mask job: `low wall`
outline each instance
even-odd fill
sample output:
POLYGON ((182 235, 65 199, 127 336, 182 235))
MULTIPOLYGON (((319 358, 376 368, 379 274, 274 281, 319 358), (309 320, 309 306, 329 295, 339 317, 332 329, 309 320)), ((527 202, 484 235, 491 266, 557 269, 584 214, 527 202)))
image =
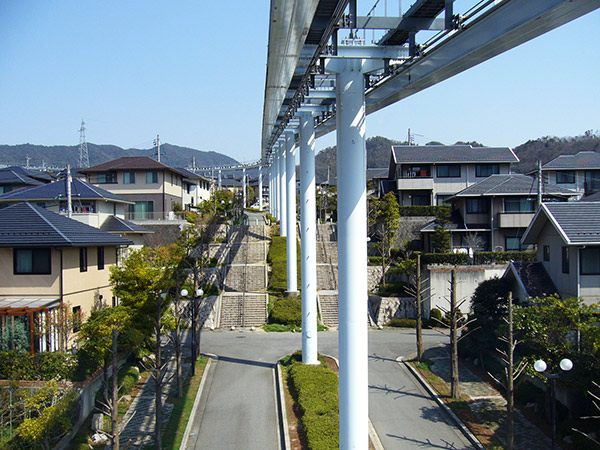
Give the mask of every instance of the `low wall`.
POLYGON ((417 312, 415 299, 410 297, 404 298, 386 297, 382 297, 375 295, 369 295, 369 305, 372 316, 377 325, 384 325, 394 318, 416 318, 417 312))

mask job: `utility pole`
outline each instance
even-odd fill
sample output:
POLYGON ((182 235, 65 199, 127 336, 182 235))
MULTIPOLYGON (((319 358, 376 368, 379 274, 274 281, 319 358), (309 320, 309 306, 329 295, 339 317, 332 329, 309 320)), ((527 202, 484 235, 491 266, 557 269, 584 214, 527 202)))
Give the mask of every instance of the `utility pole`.
POLYGON ((160 162, 160 137, 157 133, 157 137, 154 141, 154 144, 157 148, 157 161, 160 162))
POLYGON ((85 123, 82 117, 80 131, 79 158, 79 167, 82 168, 89 167, 89 157, 86 136, 85 131, 86 133, 85 123))
POLYGON ((537 176, 538 180, 538 206, 541 206, 543 199, 543 192, 542 165, 541 160, 538 160, 537 176))
POLYGON ((70 218, 72 217, 72 195, 71 188, 72 180, 70 168, 70 165, 67 165, 67 180, 66 178, 67 186, 66 192, 67 194, 67 217, 70 218))

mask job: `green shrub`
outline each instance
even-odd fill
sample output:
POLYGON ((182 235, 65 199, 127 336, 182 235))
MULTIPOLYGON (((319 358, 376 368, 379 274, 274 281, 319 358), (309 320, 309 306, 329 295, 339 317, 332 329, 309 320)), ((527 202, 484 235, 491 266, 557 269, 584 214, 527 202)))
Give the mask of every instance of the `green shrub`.
POLYGON ((424 253, 421 260, 423 264, 439 264, 462 265, 467 265, 469 262, 469 258, 468 254, 464 253, 424 253))
POLYGON ((304 365, 296 359, 300 356, 296 354, 288 361, 290 364, 288 381, 291 393, 298 404, 301 416, 302 430, 305 435, 308 450, 333 450, 339 448, 339 419, 338 376, 324 364, 317 366, 304 365))
POLYGON ((129 394, 136 385, 140 377, 139 370, 136 366, 132 366, 126 363, 119 371, 117 381, 119 388, 119 395, 125 395, 129 394))
POLYGON ((441 205, 437 206, 399 206, 400 216, 434 216, 438 218, 446 218, 450 216, 451 211, 451 207, 448 205, 441 205))
POLYGON ((392 318, 387 324, 387 326, 403 328, 416 328, 416 319, 400 318, 392 318))
POLYGON ((46 381, 54 379, 68 380, 72 380, 78 364, 76 356, 72 353, 58 352, 40 352, 33 355, 28 353, 13 351, 0 352, 0 379, 31 380, 39 380, 46 381))
POLYGON ((297 297, 286 297, 288 298, 283 298, 275 302, 272 309, 268 320, 273 323, 288 325, 295 325, 300 326, 302 321, 301 306, 301 300, 297 297))
POLYGON ((433 325, 437 324, 439 325, 438 321, 442 322, 443 316, 442 311, 437 308, 432 308, 430 312, 430 319, 434 322, 433 325))
POLYGON ((369 265, 376 266, 380 266, 382 262, 382 258, 378 256, 370 256, 369 255, 368 260, 369 265))
POLYGON ((474 255, 474 264, 486 264, 499 263, 513 261, 536 261, 536 251, 509 251, 507 252, 476 252, 474 255))

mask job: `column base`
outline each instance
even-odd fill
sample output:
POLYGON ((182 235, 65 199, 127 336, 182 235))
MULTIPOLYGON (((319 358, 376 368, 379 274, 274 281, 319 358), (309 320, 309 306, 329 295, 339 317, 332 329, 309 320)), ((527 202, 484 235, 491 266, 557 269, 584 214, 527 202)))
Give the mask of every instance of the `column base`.
POLYGON ((299 295, 299 291, 295 290, 297 291, 285 291, 284 293, 284 297, 298 297, 299 295))

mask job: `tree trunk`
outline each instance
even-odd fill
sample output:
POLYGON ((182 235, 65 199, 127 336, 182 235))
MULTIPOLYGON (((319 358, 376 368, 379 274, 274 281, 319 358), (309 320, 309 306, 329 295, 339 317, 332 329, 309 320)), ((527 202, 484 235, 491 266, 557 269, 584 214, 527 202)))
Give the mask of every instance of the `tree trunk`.
POLYGON ((119 440, 120 434, 118 420, 118 375, 117 348, 117 329, 113 327, 111 336, 112 340, 112 399, 111 418, 111 429, 113 450, 119 450, 119 440))
POLYGON ((421 257, 420 253, 417 257, 417 267, 416 290, 416 306, 417 310, 416 329, 417 351, 417 358, 420 363, 423 357, 422 329, 422 309, 421 286, 421 257))
POLYGON ((509 292, 508 297, 508 349, 507 354, 508 358, 507 377, 507 450, 512 450, 514 443, 514 346, 513 323, 513 315, 512 292, 509 292))
POLYGON ((178 397, 182 397, 183 393, 182 386, 182 374, 181 361, 182 357, 181 334, 180 324, 181 320, 180 299, 180 290, 179 275, 177 272, 176 279, 176 287, 174 307, 175 327, 175 340, 174 338, 176 361, 176 372, 177 394, 178 397))
POLYGON ((458 364, 458 355, 457 322, 458 310, 457 312, 456 289, 456 278, 455 269, 452 269, 451 274, 451 280, 450 313, 451 317, 450 330, 451 358, 451 397, 456 400, 460 395, 458 364))

